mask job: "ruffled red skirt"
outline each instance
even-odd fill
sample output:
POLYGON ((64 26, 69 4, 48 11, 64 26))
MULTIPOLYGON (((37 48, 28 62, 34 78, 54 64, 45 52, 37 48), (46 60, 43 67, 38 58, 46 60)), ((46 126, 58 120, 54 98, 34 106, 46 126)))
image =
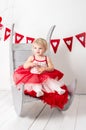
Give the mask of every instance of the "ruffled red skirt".
POLYGON ((64 74, 58 70, 54 69, 53 71, 49 72, 47 71, 40 74, 32 74, 30 71, 30 69, 24 69, 24 67, 22 66, 20 66, 14 71, 13 78, 16 85, 23 83, 25 84, 28 83, 40 83, 44 82, 47 78, 54 78, 52 79, 58 78, 59 81, 63 76, 64 74))
MULTIPOLYGON (((19 66, 14 72, 13 77, 15 84, 18 85, 23 83, 24 84, 33 83, 31 84, 35 83, 33 84, 43 83, 46 79, 51 78, 56 79, 56 77, 59 81, 63 76, 64 74, 58 70, 54 69, 53 71, 49 72, 44 72, 41 74, 32 74, 30 71, 30 69, 24 69, 23 66, 19 66)), ((63 94, 61 95, 57 94, 59 93, 55 91, 56 92, 49 92, 49 93, 44 91, 44 95, 40 97, 37 98, 39 98, 44 102, 48 104, 52 107, 60 107, 58 108, 63 109, 64 105, 67 103, 68 99, 68 91, 66 85, 65 85, 61 87, 67 91, 63 94)), ((30 95, 31 96, 36 97, 36 95, 35 91, 28 92, 27 90, 24 90, 24 92, 26 95, 30 95)))

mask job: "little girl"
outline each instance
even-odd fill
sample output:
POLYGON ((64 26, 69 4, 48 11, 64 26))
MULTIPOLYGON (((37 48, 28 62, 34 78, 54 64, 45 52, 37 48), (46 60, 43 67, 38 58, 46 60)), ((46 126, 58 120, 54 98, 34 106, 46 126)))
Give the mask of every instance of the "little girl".
POLYGON ((58 107, 62 109, 67 102, 68 101, 69 93, 67 88, 65 84, 60 82, 59 80, 63 77, 63 73, 58 70, 55 69, 53 64, 49 56, 44 55, 47 49, 47 43, 45 39, 39 38, 35 40, 34 40, 32 44, 32 47, 33 55, 29 57, 25 63, 17 68, 15 71, 13 76, 15 84, 16 84, 19 89, 21 89, 20 87, 21 85, 19 84, 25 84, 24 87, 24 93, 31 96, 39 98, 48 104, 52 107, 58 107))

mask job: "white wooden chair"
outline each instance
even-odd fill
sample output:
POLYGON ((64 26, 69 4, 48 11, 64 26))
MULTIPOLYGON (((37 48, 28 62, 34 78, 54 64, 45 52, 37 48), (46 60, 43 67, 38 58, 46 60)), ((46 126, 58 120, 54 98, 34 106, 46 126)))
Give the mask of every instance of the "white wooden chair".
MULTIPOLYGON (((28 103, 39 100, 39 99, 31 97, 28 95, 28 96, 24 94, 24 85, 21 85, 21 90, 18 90, 15 86, 13 82, 13 79, 12 78, 14 70, 20 65, 21 65, 25 62, 29 55, 31 55, 32 51, 31 50, 31 44, 27 44, 23 43, 19 44, 13 44, 13 36, 14 24, 12 27, 11 41, 10 46, 10 63, 11 77, 11 81, 12 93, 14 105, 16 113, 20 116, 24 116, 24 112, 27 111, 25 107, 24 108, 25 103, 28 103)), ((55 27, 55 25, 51 27, 49 31, 46 39, 49 44, 50 42, 50 41, 53 31, 55 27)), ((63 109, 66 110, 67 110, 72 102, 72 99, 68 105, 65 105, 67 106, 63 109)), ((50 53, 49 51, 48 53, 50 53)), ((74 83, 73 85, 75 85, 74 83)))

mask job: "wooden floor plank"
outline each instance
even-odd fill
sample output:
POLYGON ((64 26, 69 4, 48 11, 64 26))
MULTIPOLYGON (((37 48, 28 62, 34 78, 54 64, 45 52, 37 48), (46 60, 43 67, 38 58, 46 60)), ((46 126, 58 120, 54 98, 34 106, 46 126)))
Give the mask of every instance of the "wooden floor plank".
MULTIPOLYGON (((44 105, 41 101, 34 102, 29 104, 28 107, 28 112, 26 117, 18 117, 16 114, 15 109, 14 111, 14 107, 15 106, 11 105, 11 99, 10 101, 9 98, 7 98, 9 100, 6 100, 4 101, 4 105, 1 107, 6 110, 2 112, 0 112, 0 130, 16 130, 14 129, 19 130, 27 130, 29 126, 30 128, 31 124, 33 124, 34 121, 41 111, 43 109, 44 105), (6 107, 7 109, 5 109, 6 107), (7 107, 8 105, 8 108, 7 107)), ((5 96, 8 96, 9 97, 8 94, 5 96)), ((0 103, 2 104, 1 101, 0 103)), ((11 98, 12 98, 11 96, 10 99, 11 98)), ((4 100, 4 97, 3 98, 4 100)))
POLYGON ((81 95, 80 97, 78 110, 77 119, 75 130, 86 130, 86 95, 81 95))
POLYGON ((40 102, 40 105, 35 104, 34 105, 37 105, 39 108, 36 109, 36 107, 34 107, 33 106, 32 104, 30 107, 31 109, 27 111, 29 112, 28 113, 26 117, 18 117, 15 112, 12 111, 14 110, 11 111, 12 115, 10 113, 9 117, 7 116, 8 121, 6 121, 5 119, 4 124, 0 129, 1 130, 28 130, 28 129, 34 122, 34 121, 39 114, 41 110, 43 107, 43 106, 40 102), (31 106, 33 107, 33 108, 31 108, 31 106))
POLYGON ((2 104, 3 104, 6 99, 7 101, 7 97, 12 96, 11 93, 11 91, 0 91, 0 108, 2 104))
POLYGON ((30 127, 29 128, 28 130, 43 130, 45 127, 53 111, 54 110, 49 107, 51 106, 46 105, 46 106, 42 112, 40 113, 39 117, 35 120, 34 124, 30 127))
POLYGON ((44 130, 58 130, 61 124, 64 117, 64 114, 60 111, 56 109, 55 108, 52 114, 52 115, 47 123, 47 124, 44 130))
POLYGON ((0 91, 0 130, 35 130, 82 130, 80 129, 85 130, 86 128, 86 95, 76 95, 73 102, 71 106, 68 111, 62 112, 61 112, 55 108, 51 109, 48 105, 46 105, 42 102, 41 101, 37 101, 33 102, 28 105, 28 112, 26 116, 25 117, 21 117, 17 116, 17 115, 14 109, 11 92, 7 91, 0 91))
POLYGON ((79 96, 76 96, 71 106, 67 111, 61 112, 55 110, 46 127, 45 130, 76 130, 74 129, 75 127, 76 118, 77 114, 78 104, 79 96))

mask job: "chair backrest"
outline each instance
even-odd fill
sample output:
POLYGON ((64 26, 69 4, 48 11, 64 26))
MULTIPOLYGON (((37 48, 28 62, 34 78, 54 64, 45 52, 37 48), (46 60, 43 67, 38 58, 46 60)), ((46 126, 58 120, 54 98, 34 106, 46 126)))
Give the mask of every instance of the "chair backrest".
MULTIPOLYGON (((28 57, 32 55, 32 51, 31 47, 32 49, 31 44, 27 44, 23 43, 21 44, 12 44, 11 49, 11 66, 12 64, 11 68, 12 66, 12 71, 14 71, 17 67, 21 65, 26 61, 28 57)), ((49 55, 49 51, 48 50, 47 55, 49 55)))
POLYGON ((23 43, 25 44, 20 44, 16 45, 18 44, 13 44, 12 47, 12 52, 13 66, 13 70, 16 69, 16 68, 24 63, 30 55, 32 55, 31 46, 32 45, 28 44, 23 43))
MULTIPOLYGON (((11 35, 12 39, 11 37, 10 50, 10 62, 11 76, 12 74, 16 68, 24 63, 31 54, 32 56, 32 50, 31 49, 32 47, 31 43, 25 44, 27 43, 22 43, 18 44, 14 43, 13 45, 12 41, 13 43, 13 36, 14 24, 12 28, 12 34, 11 35)), ((49 31, 46 39, 48 43, 48 46, 50 46, 50 42, 50 41, 53 31, 55 27, 55 25, 53 25, 50 29, 49 31)), ((46 51, 47 55, 50 55, 50 47, 49 48, 47 52, 46 51)))

